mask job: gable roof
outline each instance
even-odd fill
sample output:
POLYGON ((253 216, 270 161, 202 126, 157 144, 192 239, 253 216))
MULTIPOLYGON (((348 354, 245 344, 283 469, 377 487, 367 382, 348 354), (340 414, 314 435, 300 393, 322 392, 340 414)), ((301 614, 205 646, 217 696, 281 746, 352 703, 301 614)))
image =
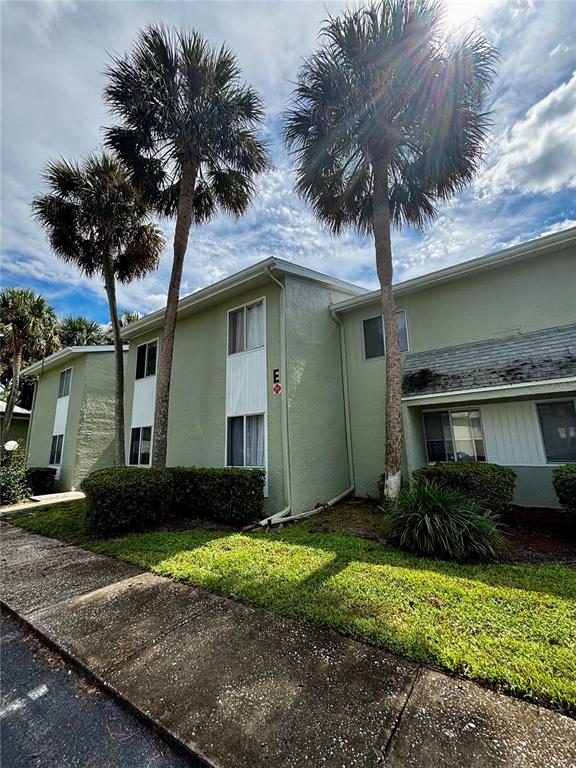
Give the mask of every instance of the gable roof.
MULTIPOLYGON (((182 318, 231 298, 253 286, 255 287, 270 282, 270 272, 312 282, 333 290, 354 295, 366 293, 367 289, 281 259, 273 257, 264 260, 180 299, 178 307, 178 319, 182 318)), ((131 323, 122 330, 122 338, 127 339, 134 338, 162 325, 165 307, 131 323)))
MULTIPOLYGON (((71 362, 74 359, 82 355, 96 353, 109 353, 114 352, 114 345, 93 345, 91 346, 77 346, 67 347, 52 354, 41 360, 32 363, 23 369, 21 374, 23 377, 31 375, 35 375, 71 362)), ((124 345, 124 352, 128 352, 128 346, 124 345)))
POLYGON ((565 379, 573 377, 576 383, 576 324, 533 332, 500 339, 495 339, 407 355, 404 362, 403 375, 403 396, 408 397, 485 388, 514 386, 536 382, 565 379))
MULTIPOLYGON (((576 226, 571 228, 516 245, 506 249, 473 259, 402 282, 393 285, 393 291, 396 296, 414 292, 438 284, 455 280, 547 253, 560 250, 576 244, 576 226)), ((333 309, 338 313, 380 301, 380 290, 365 292, 362 296, 353 297, 333 304, 333 309)))

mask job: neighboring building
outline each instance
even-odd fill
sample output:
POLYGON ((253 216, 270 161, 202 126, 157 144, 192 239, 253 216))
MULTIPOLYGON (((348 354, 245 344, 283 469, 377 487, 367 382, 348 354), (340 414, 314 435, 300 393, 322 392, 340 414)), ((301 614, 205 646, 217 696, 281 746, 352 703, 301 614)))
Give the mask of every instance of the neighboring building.
MULTIPOLYGON (((168 436, 168 465, 263 466, 267 471, 267 515, 287 507, 298 513, 350 491, 373 496, 384 465, 384 348, 379 295, 278 259, 269 259, 180 300, 175 342, 168 436)), ((431 460, 489 460, 514 467, 518 477, 516 502, 529 506, 557 506, 550 475, 559 462, 576 460, 576 228, 395 285, 404 362, 405 474, 431 460)), ((122 333, 130 345, 126 375, 127 450, 131 465, 150 465, 156 378, 157 347, 163 320, 163 309, 130 324, 122 333)))
MULTIPOLYGON (((25 448, 28 431, 30 411, 19 406, 15 406, 12 416, 10 427, 8 431, 8 435, 5 442, 15 440, 19 444, 19 448, 25 448)), ((6 406, 6 401, 0 399, 0 425, 3 423, 6 406)))
POLYGON ((26 457, 30 466, 50 466, 56 468, 59 490, 77 490, 81 481, 91 470, 114 465, 114 359, 113 346, 82 346, 66 348, 26 367, 21 375, 37 377, 31 416, 26 457))
MULTIPOLYGON (((516 503, 528 506, 558 506, 550 478, 555 465, 576 459, 576 229, 571 229, 396 285, 395 293, 404 351, 404 376, 405 474, 429 462, 446 460, 487 461, 511 466, 517 474, 516 503)), ((378 292, 337 303, 333 309, 344 324, 351 413, 355 487, 357 495, 376 493, 375 483, 385 461, 381 426, 384 422, 384 352, 378 292)))

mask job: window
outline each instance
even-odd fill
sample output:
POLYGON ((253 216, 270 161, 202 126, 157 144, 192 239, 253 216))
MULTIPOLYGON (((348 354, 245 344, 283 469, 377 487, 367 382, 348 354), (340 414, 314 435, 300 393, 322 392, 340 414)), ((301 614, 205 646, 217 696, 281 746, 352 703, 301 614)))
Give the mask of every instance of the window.
POLYGON ((53 435, 52 439, 50 456, 49 465, 61 465, 62 451, 63 444, 63 440, 64 434, 58 435, 53 435))
POLYGON ((483 433, 479 409, 465 409, 450 411, 431 411, 423 413, 427 454, 429 462, 455 461, 486 461, 483 433))
POLYGON ((228 354, 233 354, 262 347, 264 343, 264 305, 262 300, 228 312, 228 354))
POLYGON ((227 454, 227 466, 250 467, 265 467, 265 437, 264 414, 228 417, 227 454))
MULTIPOLYGON (((385 353, 385 349, 383 319, 382 315, 363 320, 364 345, 365 357, 367 359, 383 357, 385 353)), ((396 312, 396 317, 399 336, 400 351, 405 352, 409 351, 406 315, 405 310, 400 310, 396 312)))
POLYGON ((137 351, 136 379, 139 379, 155 375, 156 373, 157 349, 158 343, 157 340, 138 346, 137 351))
POLYGON ((130 453, 129 464, 137 466, 141 465, 150 466, 151 442, 151 426, 140 427, 132 428, 131 433, 130 453))
POLYGON ((574 401, 538 403, 538 411, 546 456, 548 462, 569 462, 576 461, 576 413, 574 401))
POLYGON ((72 369, 70 368, 61 372, 60 375, 59 383, 58 398, 69 396, 70 392, 71 377, 72 373, 72 369))

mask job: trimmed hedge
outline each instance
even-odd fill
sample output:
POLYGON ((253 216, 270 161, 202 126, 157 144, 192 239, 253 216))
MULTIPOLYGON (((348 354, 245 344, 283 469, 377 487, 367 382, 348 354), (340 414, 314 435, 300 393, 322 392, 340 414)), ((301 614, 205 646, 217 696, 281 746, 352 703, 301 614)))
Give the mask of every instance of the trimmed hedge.
POLYGON ((556 468, 553 473, 553 486, 560 503, 563 508, 572 515, 576 515, 576 463, 571 463, 556 468))
POLYGON ((4 505, 14 504, 28 497, 30 493, 30 489, 26 477, 26 466, 24 454, 17 453, 8 455, 2 462, 0 469, 0 503, 4 505))
POLYGON ((197 517, 227 523, 251 523, 264 516, 264 494, 265 472, 259 469, 225 468, 172 467, 168 470, 172 475, 174 484, 172 508, 171 513, 177 517, 197 517))
POLYGON ((513 500, 516 474, 511 468, 496 464, 475 462, 447 462, 423 467, 413 472, 413 478, 415 482, 426 481, 432 481, 444 486, 457 489, 467 496, 479 500, 487 509, 496 514, 502 514, 508 509, 513 500))
POLYGON ((172 496, 172 478, 166 470, 155 468, 115 467, 115 468, 96 470, 83 479, 80 487, 87 497, 86 512, 86 533, 91 536, 111 536, 130 531, 141 531, 163 522, 169 510, 172 496))
POLYGON ((265 471, 256 469, 176 467, 170 468, 149 468, 119 467, 94 471, 82 481, 81 488, 87 496, 86 517, 86 532, 93 536, 110 536, 129 531, 139 531, 162 524, 168 518, 196 517, 233 524, 249 523, 263 517, 265 471))
POLYGON ((48 494, 52 489, 56 476, 56 469, 49 467, 29 467, 26 471, 26 480, 28 485, 30 486, 32 495, 39 495, 48 494))

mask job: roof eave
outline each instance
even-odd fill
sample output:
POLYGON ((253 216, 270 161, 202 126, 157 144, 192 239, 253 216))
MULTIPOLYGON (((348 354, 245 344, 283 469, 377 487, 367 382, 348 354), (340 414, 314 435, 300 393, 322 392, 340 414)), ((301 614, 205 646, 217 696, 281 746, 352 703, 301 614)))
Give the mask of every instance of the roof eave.
MULTIPOLYGON (((94 345, 92 346, 81 346, 67 347, 52 354, 42 360, 35 361, 24 368, 21 373, 22 377, 33 375, 47 370, 83 354, 93 353, 114 352, 114 345, 94 345)), ((123 345, 123 352, 128 352, 128 345, 123 345)))

